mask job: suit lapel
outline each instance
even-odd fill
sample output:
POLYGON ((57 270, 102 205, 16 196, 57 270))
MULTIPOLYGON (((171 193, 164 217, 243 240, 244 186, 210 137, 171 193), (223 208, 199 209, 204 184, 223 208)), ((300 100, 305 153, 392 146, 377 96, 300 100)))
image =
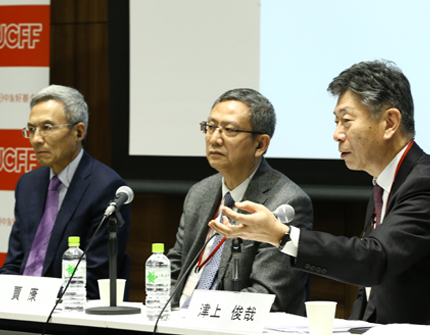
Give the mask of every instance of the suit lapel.
POLYGON ((257 203, 264 204, 267 200, 267 192, 271 189, 273 180, 272 171, 273 171, 266 161, 267 160, 263 159, 258 170, 251 181, 244 195, 243 200, 249 200, 257 203))
POLYGON ((361 236, 360 235, 361 238, 366 237, 371 233, 373 229, 374 211, 375 210, 374 205, 374 199, 373 194, 372 194, 367 207, 366 216, 363 230, 361 236))
POLYGON ((70 184, 63 202, 58 214, 53 228, 44 263, 43 272, 42 276, 48 269, 55 257, 56 251, 59 250, 59 244, 66 228, 69 222, 79 205, 90 183, 86 179, 91 175, 92 167, 92 159, 85 151, 70 184))
POLYGON ((199 204, 195 204, 198 208, 198 214, 195 216, 202 218, 203 225, 200 221, 196 226, 200 228, 196 236, 196 241, 200 241, 197 243, 193 243, 190 250, 187 253, 187 257, 184 263, 186 265, 183 269, 188 267, 203 245, 206 241, 209 230, 207 223, 213 219, 216 213, 220 203, 222 190, 221 185, 222 177, 219 173, 212 183, 208 185, 207 189, 203 190, 201 197, 201 200, 199 204))
POLYGON ((396 176, 391 190, 390 191, 390 198, 387 207, 387 213, 389 209, 393 202, 391 201, 394 197, 396 193, 408 176, 416 162, 423 153, 423 151, 415 142, 406 155, 404 159, 396 176))
MULTIPOLYGON (((264 204, 267 200, 267 192, 271 189, 273 180, 272 179, 272 171, 273 171, 269 165, 264 158, 263 159, 258 169, 253 178, 249 184, 247 189, 242 200, 249 200, 257 203, 264 204)), ((232 239, 226 239, 222 255, 220 262, 218 273, 218 280, 220 281, 224 278, 228 263, 229 263, 232 256, 231 249, 232 243, 232 239)), ((255 242, 246 240, 242 243, 245 244, 253 243, 255 242)), ((244 214, 246 212, 238 210, 244 214)))
MULTIPOLYGON (((364 313, 363 317, 363 321, 373 322, 370 320, 373 320, 372 319, 376 309, 376 303, 375 292, 372 292, 370 295, 369 299, 367 302, 364 313)), ((365 290, 365 288, 362 289, 365 290)), ((374 288, 371 289, 374 290, 374 288)))

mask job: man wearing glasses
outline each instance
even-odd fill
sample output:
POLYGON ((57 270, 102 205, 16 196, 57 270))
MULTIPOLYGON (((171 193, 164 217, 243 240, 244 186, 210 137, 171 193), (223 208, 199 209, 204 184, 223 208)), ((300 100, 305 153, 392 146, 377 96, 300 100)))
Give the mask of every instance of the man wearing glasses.
POLYGON ((210 165, 220 173, 203 180, 192 187, 187 195, 174 247, 168 253, 172 271, 172 288, 178 286, 172 301, 172 307, 187 307, 195 289, 210 289, 275 294, 276 298, 271 311, 282 311, 303 315, 307 276, 292 270, 288 258, 270 244, 244 240, 242 243, 238 269, 239 277, 233 279, 236 245, 232 253, 232 239, 225 240, 220 236, 213 237, 204 250, 200 251, 205 242, 209 240, 214 232, 207 227, 208 222, 215 218, 220 221, 222 205, 231 206, 234 202, 247 199, 263 204, 273 211, 283 204, 289 204, 296 209, 297 214, 292 224, 305 229, 311 229, 312 221, 312 206, 309 198, 295 183, 279 172, 272 169, 263 157, 268 148, 275 129, 276 118, 273 106, 263 95, 253 89, 233 89, 220 96, 213 105, 212 110, 207 121, 200 124, 206 140, 206 155, 210 165), (199 260, 188 275, 184 274, 197 254, 199 260), (267 265, 269 261, 271 265, 269 271, 267 265), (285 268, 289 269, 285 275, 285 268))
MULTIPOLYGON (((0 270, 1 274, 21 274, 31 276, 61 277, 62 272, 61 263, 63 254, 68 247, 68 236, 80 236, 81 249, 85 249, 101 220, 104 212, 110 200, 115 197, 116 190, 125 183, 116 172, 91 157, 82 147, 88 128, 88 108, 81 94, 73 88, 55 85, 43 89, 34 96, 30 104, 31 110, 27 127, 23 129, 23 135, 30 140, 40 167, 23 175, 17 183, 15 191, 15 220, 9 240, 9 247, 5 263, 0 270)), ((105 223, 96 235, 86 256, 87 264, 87 299, 98 299, 97 279, 109 278, 109 260, 107 252, 108 236, 105 223)), ((123 263, 129 231, 130 221, 130 206, 122 206, 121 213, 125 222, 118 230, 118 270, 123 263)))

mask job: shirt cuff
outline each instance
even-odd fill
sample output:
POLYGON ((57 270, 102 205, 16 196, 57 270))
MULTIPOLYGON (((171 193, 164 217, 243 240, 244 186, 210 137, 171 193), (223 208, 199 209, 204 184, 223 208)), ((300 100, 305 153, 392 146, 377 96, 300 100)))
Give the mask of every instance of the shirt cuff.
POLYGON ((281 251, 282 252, 288 254, 288 255, 293 257, 297 257, 299 243, 300 233, 300 229, 296 227, 292 226, 290 226, 290 235, 291 241, 288 241, 285 245, 281 251))

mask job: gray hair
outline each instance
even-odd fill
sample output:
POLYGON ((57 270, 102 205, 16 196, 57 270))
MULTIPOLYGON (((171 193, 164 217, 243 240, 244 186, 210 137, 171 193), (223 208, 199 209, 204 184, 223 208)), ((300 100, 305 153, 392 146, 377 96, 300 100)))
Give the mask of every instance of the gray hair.
POLYGON ((219 103, 224 101, 233 100, 239 101, 250 107, 250 114, 249 118, 252 129, 252 131, 269 135, 272 139, 275 130, 276 122, 276 116, 274 108, 270 101, 260 93, 258 91, 248 88, 236 88, 228 91, 222 94, 213 104, 212 109, 219 103))
POLYGON ((415 135, 414 108, 412 95, 409 81, 400 69, 393 62, 384 60, 375 60, 377 61, 362 62, 355 64, 338 75, 329 85, 327 90, 336 97, 342 95, 345 91, 350 90, 359 96, 361 104, 368 109, 372 118, 377 119, 383 110, 391 107, 396 108, 400 111, 402 118, 400 130, 407 138, 412 139, 415 135))
MULTIPOLYGON (((58 101, 62 103, 64 108, 64 115, 69 123, 76 124, 80 122, 84 123, 86 131, 88 128, 88 108, 87 104, 84 99, 83 95, 73 88, 65 86, 57 85, 51 85, 39 91, 32 99, 30 103, 30 108, 33 108, 36 104, 50 100, 54 100, 58 101)), ((87 131, 84 133, 87 134, 87 131)))

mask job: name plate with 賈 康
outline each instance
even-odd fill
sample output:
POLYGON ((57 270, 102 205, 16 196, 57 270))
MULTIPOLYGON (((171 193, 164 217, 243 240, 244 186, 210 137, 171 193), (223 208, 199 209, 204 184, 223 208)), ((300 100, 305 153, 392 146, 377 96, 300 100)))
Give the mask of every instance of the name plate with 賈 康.
POLYGON ((9 275, 5 274, 0 276, 0 311, 9 312, 28 312, 48 315, 54 306, 62 283, 62 280, 58 278, 38 277, 18 275, 9 275))

